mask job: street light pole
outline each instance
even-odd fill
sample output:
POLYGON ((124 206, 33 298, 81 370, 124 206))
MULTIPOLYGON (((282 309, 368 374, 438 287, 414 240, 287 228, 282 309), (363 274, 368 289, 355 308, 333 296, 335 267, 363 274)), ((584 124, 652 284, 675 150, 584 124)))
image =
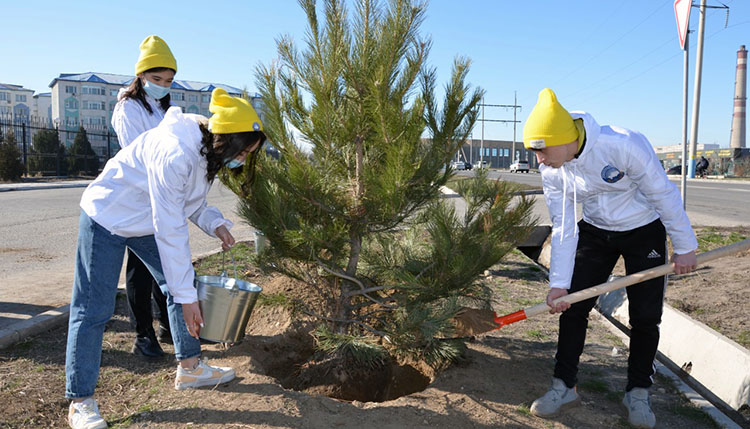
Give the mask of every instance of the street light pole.
POLYGON ((702 70, 705 19, 706 7, 706 0, 701 0, 697 50, 696 59, 696 66, 694 92, 692 122, 691 133, 690 158, 688 166, 688 171, 690 178, 694 178, 695 172, 695 154, 697 149, 699 108, 700 104, 700 97, 702 70))

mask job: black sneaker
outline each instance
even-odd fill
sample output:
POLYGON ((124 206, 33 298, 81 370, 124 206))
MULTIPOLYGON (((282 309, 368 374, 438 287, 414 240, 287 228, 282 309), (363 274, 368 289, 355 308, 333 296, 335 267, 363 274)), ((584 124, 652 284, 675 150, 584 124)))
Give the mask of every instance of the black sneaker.
POLYGON ((148 336, 138 336, 133 347, 132 352, 136 355, 140 356, 146 359, 157 359, 163 357, 164 353, 157 340, 155 335, 152 331, 148 336))

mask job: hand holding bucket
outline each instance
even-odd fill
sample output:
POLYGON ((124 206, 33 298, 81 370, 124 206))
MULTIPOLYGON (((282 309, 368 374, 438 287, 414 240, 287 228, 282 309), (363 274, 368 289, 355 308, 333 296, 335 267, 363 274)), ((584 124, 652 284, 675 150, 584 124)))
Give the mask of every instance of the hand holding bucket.
POLYGON ((193 337, 198 339, 200 334, 200 330, 203 326, 203 321, 199 303, 197 302, 182 304, 183 315, 189 334, 193 337))

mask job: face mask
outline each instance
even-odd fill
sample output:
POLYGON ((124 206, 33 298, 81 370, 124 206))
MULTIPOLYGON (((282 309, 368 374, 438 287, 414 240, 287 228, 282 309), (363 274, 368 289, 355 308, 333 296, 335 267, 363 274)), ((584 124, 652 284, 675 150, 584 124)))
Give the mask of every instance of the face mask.
POLYGON ((161 86, 156 84, 152 83, 146 79, 144 79, 144 83, 143 87, 146 93, 153 98, 159 100, 164 97, 169 93, 170 88, 161 86))
POLYGON ((242 161, 235 159, 237 158, 233 158, 225 161, 225 166, 226 166, 231 169, 237 168, 243 165, 244 165, 245 161, 243 159, 242 161))

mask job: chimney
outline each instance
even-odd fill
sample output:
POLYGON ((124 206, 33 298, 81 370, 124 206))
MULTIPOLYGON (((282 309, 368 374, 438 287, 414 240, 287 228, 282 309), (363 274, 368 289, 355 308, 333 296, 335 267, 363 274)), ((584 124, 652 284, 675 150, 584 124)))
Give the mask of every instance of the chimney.
POLYGON ((741 45, 737 53, 736 80, 735 84, 734 105, 733 115, 730 136, 730 148, 737 149, 746 147, 746 89, 747 67, 747 52, 745 45, 741 45))

